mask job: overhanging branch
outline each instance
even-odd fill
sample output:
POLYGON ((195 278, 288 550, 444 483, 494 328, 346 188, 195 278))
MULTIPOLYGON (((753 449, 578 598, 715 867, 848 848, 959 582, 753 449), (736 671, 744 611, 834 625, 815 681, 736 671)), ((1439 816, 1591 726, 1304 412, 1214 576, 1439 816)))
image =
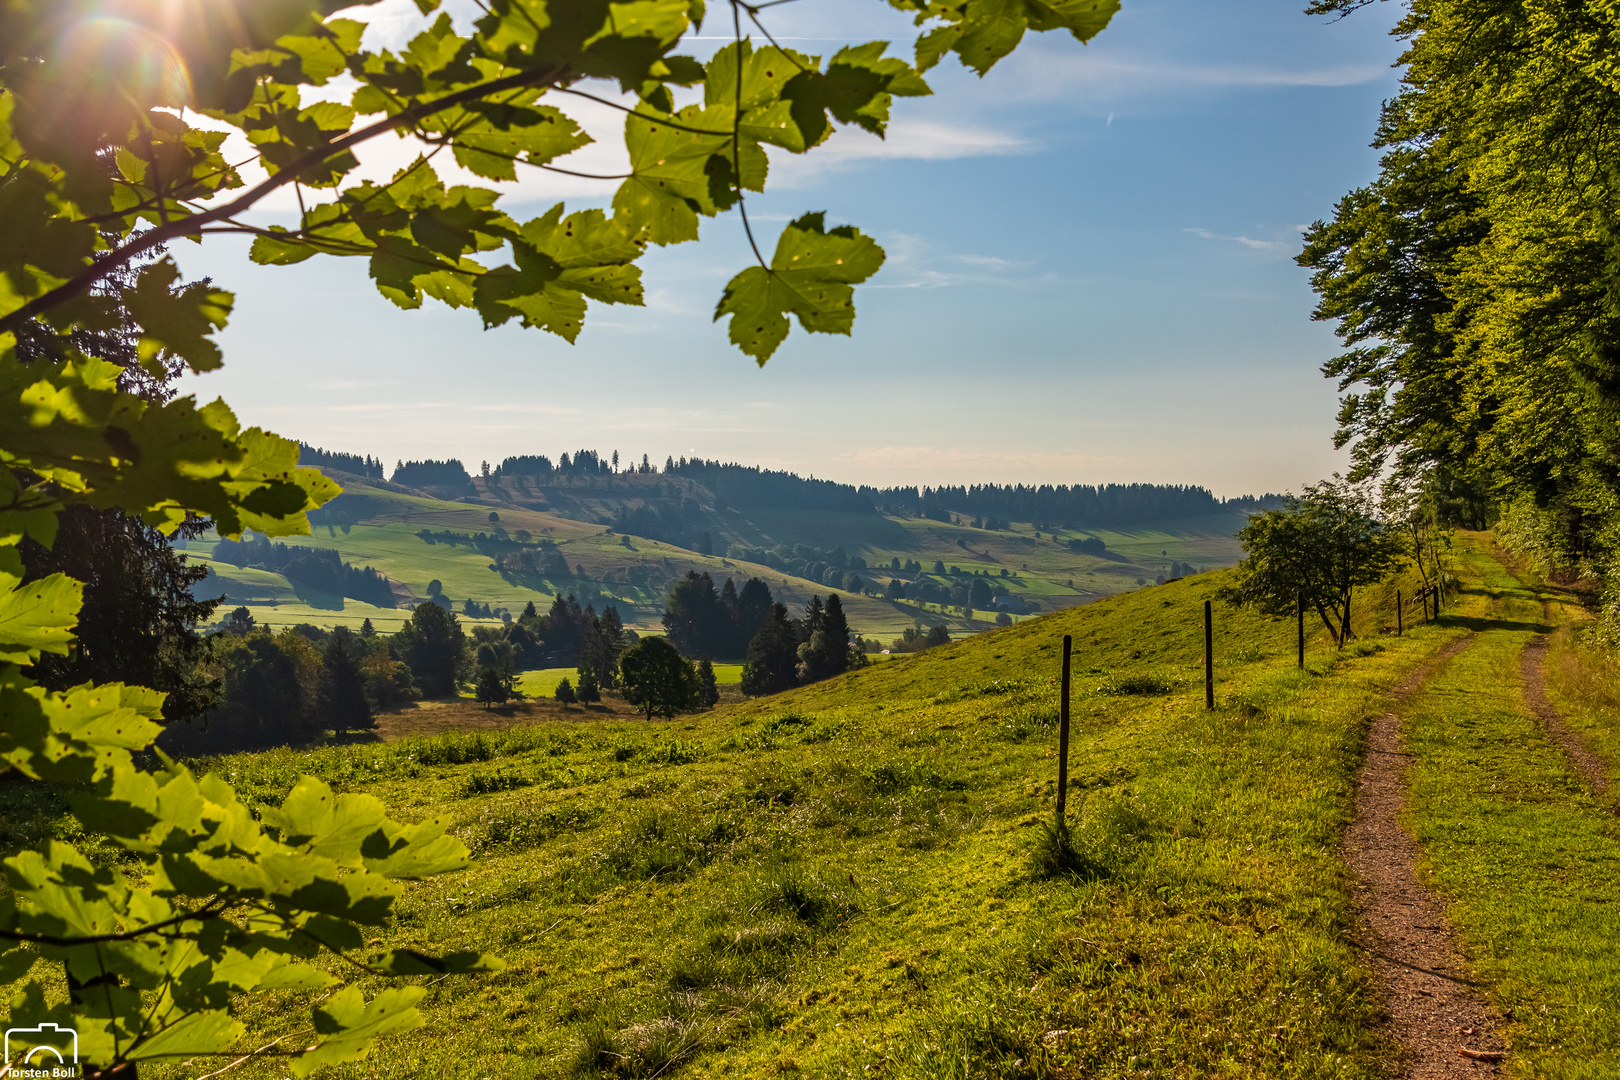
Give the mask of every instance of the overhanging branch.
POLYGON ((0 333, 14 332, 30 319, 83 293, 95 283, 144 252, 178 238, 198 234, 206 226, 247 211, 268 194, 298 179, 307 171, 338 154, 382 134, 415 123, 431 115, 504 91, 556 84, 569 74, 565 65, 557 65, 547 69, 519 73, 421 103, 348 134, 307 153, 230 202, 186 218, 170 222, 130 240, 76 276, 0 318, 0 333))

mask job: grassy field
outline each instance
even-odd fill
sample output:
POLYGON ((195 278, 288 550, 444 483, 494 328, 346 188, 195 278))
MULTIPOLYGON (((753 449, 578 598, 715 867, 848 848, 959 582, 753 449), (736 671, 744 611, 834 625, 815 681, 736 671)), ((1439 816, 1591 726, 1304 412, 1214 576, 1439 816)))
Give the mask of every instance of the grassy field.
MULTIPOLYGON (((387 1042, 340 1076, 1098 1076, 1374 1077, 1386 1066, 1361 957, 1347 940, 1352 904, 1338 851, 1366 720, 1396 677, 1464 630, 1442 624, 1334 654, 1314 629, 1308 671, 1293 669, 1292 626, 1217 607, 1218 710, 1204 711, 1199 676, 1201 604, 1220 580, 1210 574, 1080 607, 772 698, 654 724, 575 711, 538 724, 384 743, 234 756, 211 763, 256 800, 277 800, 302 772, 375 793, 405 818, 447 813, 479 857, 468 872, 411 886, 384 943, 495 949, 511 966, 501 976, 434 983, 427 997, 428 1032, 387 1042), (1031 860, 1052 809, 1057 659, 1063 633, 1075 635, 1077 681, 1069 805, 1083 862, 1073 874, 1048 875, 1031 860)), ((255 1040, 293 1033, 291 1001, 270 998, 250 1007, 255 1040)), ((1384 594, 1369 594, 1362 624, 1375 625, 1384 594)), ((280 1077, 269 1064, 239 1074, 280 1077)))
MULTIPOLYGON (((521 673, 517 688, 529 697, 550 697, 565 677, 577 685, 578 673, 575 668, 560 668, 532 669, 521 673)), ((741 682, 742 664, 715 663, 713 666, 718 686, 734 686, 741 682)))

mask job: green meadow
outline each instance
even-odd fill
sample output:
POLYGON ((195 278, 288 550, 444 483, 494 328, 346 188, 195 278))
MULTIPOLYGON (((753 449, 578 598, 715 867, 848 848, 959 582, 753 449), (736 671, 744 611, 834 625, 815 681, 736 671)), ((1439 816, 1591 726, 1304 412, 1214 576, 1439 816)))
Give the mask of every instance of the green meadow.
MULTIPOLYGON (((1424 870, 1450 902, 1477 984, 1506 1018, 1507 1076, 1604 1077, 1620 1069, 1619 968, 1612 954, 1620 832, 1527 716, 1509 670, 1554 593, 1520 583, 1481 540, 1469 540, 1456 565, 1460 586, 1446 616, 1395 637, 1391 606, 1402 579, 1363 593, 1357 619, 1368 635, 1341 652, 1312 625, 1305 669, 1295 667, 1294 624, 1231 609, 1214 594, 1226 574, 1212 573, 1126 593, 781 694, 658 722, 577 709, 565 719, 386 742, 270 751, 203 760, 256 802, 278 801, 302 774, 377 795, 401 818, 447 817, 477 857, 468 871, 408 886, 395 921, 365 945, 493 950, 508 966, 495 976, 424 979, 426 1031, 383 1040, 366 1061, 332 1070, 331 1076, 672 1077, 1388 1077, 1396 1067, 1364 956, 1355 942, 1353 897, 1340 852, 1367 726, 1403 675, 1458 638, 1478 636, 1408 704, 1414 799, 1409 822, 1424 846, 1424 870), (1062 636, 1074 639, 1069 808, 1076 858, 1057 869, 1049 860, 1062 636), (1201 617, 1213 599, 1216 709, 1203 708, 1201 617)), ((74 832, 63 803, 31 786, 10 790, 0 840, 9 849, 74 832)), ((290 995, 269 995, 248 1008, 255 1044, 302 1037, 290 995)), ((524 689, 545 694, 566 671, 528 672, 524 689)), ((240 1076, 281 1077, 268 1060, 238 1069, 240 1076)), ((174 1065, 145 1075, 191 1077, 197 1069, 174 1065)), ((1614 713, 1587 715, 1613 739, 1614 713)))

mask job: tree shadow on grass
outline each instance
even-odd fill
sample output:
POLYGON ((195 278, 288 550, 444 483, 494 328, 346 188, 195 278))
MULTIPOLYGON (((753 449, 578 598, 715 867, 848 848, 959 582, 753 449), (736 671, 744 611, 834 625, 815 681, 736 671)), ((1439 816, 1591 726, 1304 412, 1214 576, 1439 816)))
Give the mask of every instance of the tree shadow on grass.
POLYGON ((1551 633, 1556 627, 1538 620, 1521 620, 1477 617, 1454 614, 1443 614, 1434 622, 1444 626, 1459 626, 1475 632, 1498 630, 1539 633, 1551 633))

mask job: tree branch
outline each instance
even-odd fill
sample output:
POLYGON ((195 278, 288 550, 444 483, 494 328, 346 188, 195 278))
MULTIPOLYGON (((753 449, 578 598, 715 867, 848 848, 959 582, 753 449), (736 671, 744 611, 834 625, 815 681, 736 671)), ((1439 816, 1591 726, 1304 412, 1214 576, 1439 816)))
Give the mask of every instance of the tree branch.
POLYGON ((184 236, 197 234, 206 225, 240 214, 280 187, 298 180, 306 171, 336 155, 373 138, 442 111, 506 90, 552 84, 567 76, 567 67, 560 65, 547 69, 519 73, 424 102, 350 133, 305 154, 231 202, 146 232, 116 249, 78 275, 0 318, 0 333, 13 332, 30 319, 87 291, 92 285, 143 252, 184 236))
POLYGON ((69 947, 134 940, 184 922, 216 917, 224 912, 231 904, 230 900, 221 898, 210 902, 198 910, 177 915, 169 919, 133 930, 106 934, 71 937, 6 930, 0 930, 0 940, 7 940, 25 944, 41 944, 62 947, 69 947))

